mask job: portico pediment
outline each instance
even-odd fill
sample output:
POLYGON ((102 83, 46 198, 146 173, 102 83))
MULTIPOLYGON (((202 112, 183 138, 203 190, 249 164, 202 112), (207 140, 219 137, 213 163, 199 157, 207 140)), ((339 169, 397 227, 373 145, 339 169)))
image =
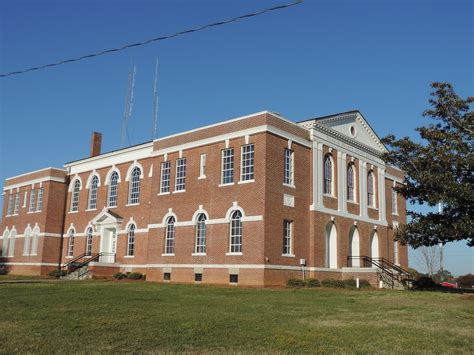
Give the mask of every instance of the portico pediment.
POLYGON ((96 227, 104 225, 119 225, 122 223, 123 219, 122 217, 106 208, 105 208, 90 222, 96 227))

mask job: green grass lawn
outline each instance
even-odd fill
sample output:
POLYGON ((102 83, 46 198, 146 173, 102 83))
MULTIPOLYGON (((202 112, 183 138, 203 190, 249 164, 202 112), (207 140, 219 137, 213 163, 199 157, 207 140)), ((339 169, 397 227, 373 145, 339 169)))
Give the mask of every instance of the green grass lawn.
POLYGON ((255 289, 225 288, 185 285, 167 285, 139 282, 70 281, 66 282, 26 284, 0 284, 0 353, 25 352, 51 353, 56 352, 219 352, 348 352, 352 353, 449 352, 473 352, 474 302, 463 295, 430 292, 334 290, 330 289, 255 289))

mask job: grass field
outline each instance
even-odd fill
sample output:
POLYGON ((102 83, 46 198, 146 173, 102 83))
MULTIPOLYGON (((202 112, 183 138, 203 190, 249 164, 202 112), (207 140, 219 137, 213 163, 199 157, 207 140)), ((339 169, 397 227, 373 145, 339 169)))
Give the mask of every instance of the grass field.
POLYGON ((350 353, 453 352, 473 353, 474 349, 473 333, 474 327, 474 301, 463 295, 428 292, 335 290, 331 289, 248 289, 128 282, 81 281, 26 284, 0 284, 0 353, 25 352, 51 353, 56 352, 228 352, 346 352, 350 353))

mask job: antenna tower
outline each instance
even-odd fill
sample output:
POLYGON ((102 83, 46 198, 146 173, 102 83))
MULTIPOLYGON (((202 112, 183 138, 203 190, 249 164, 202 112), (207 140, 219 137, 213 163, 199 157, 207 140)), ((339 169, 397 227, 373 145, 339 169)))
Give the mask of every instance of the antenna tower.
POLYGON ((159 100, 157 90, 158 70, 158 58, 156 59, 155 74, 154 84, 153 93, 153 122, 152 139, 153 141, 156 137, 157 131, 158 111, 158 102, 159 100))
POLYGON ((136 66, 132 64, 128 76, 128 82, 127 91, 125 99, 125 105, 123 117, 122 121, 121 138, 121 149, 126 145, 127 141, 130 146, 130 141, 128 133, 128 122, 132 114, 133 107, 134 89, 135 84, 136 66))

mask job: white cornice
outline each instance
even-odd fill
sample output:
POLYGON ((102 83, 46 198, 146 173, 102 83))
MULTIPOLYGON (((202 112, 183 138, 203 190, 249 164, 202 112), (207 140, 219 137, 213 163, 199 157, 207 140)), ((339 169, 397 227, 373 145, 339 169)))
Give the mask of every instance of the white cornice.
POLYGON ((49 181, 64 183, 65 182, 65 178, 61 178, 53 176, 46 176, 39 178, 30 180, 15 184, 9 185, 4 186, 3 191, 13 190, 14 189, 26 186, 49 181))
POLYGON ((7 181, 10 180, 25 176, 30 175, 44 171, 51 169, 63 172, 67 172, 67 170, 59 168, 49 167, 45 168, 29 172, 14 176, 6 178, 5 180, 7 181))

